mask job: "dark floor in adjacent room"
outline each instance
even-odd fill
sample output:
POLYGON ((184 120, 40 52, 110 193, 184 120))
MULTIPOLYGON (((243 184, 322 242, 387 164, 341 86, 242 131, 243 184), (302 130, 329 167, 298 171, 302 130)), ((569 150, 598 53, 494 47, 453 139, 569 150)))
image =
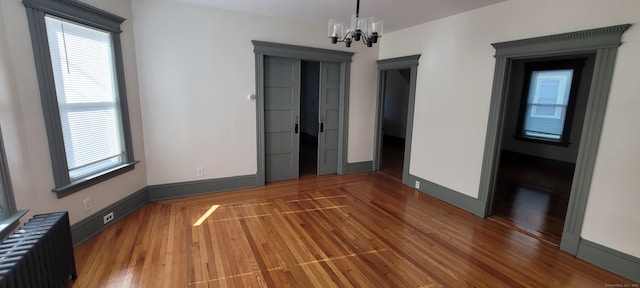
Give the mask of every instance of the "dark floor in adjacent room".
POLYGON ((382 155, 381 172, 389 176, 398 180, 402 181, 403 168, 404 154, 404 146, 405 140, 397 137, 392 137, 385 135, 383 140, 382 155))
POLYGON ((317 138, 307 134, 303 134, 300 138, 299 163, 299 176, 302 177, 309 176, 313 176, 317 175, 317 163, 318 145, 317 138))
POLYGON ((538 159, 506 156, 502 158, 499 169, 491 219, 547 242, 557 246, 560 242, 571 189, 573 174, 573 168, 568 165, 559 165, 538 159))

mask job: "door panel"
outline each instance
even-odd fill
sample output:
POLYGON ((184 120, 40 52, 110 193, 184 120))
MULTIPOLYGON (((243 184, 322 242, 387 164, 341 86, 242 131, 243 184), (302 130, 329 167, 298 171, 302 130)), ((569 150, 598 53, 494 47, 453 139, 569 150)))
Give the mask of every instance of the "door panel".
MULTIPOLYGON (((269 110, 270 109, 278 109, 282 107, 286 107, 296 100, 291 97, 293 97, 292 92, 290 87, 265 87, 265 95, 269 95, 270 98, 268 103, 265 101, 265 109, 269 110)), ((277 82, 269 82, 273 85, 288 85, 288 83, 281 84, 284 81, 277 82)))
POLYGON ((332 174, 337 173, 338 157, 339 114, 340 92, 340 78, 341 68, 339 63, 335 63, 321 62, 320 97, 320 108, 319 119, 320 127, 318 141, 318 175, 332 174))
POLYGON ((301 62, 299 60, 274 57, 265 57, 265 97, 264 101, 265 107, 265 181, 270 182, 298 178, 299 146, 299 134, 295 127, 299 125, 300 71, 301 62))

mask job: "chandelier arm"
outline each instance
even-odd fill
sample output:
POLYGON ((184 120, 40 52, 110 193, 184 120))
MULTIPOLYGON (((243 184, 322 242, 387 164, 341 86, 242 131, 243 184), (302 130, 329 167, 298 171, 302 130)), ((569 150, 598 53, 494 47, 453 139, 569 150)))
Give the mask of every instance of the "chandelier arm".
POLYGON ((354 30, 349 31, 347 34, 346 32, 345 38, 352 38, 352 40, 355 36, 356 31, 354 30))
POLYGON ((362 36, 362 42, 366 45, 368 45, 368 43, 370 40, 370 38, 367 38, 366 33, 362 33, 361 38, 362 36))
POLYGON ((346 33, 344 37, 341 39, 337 39, 337 42, 345 42, 345 41, 349 36, 351 33, 346 33))

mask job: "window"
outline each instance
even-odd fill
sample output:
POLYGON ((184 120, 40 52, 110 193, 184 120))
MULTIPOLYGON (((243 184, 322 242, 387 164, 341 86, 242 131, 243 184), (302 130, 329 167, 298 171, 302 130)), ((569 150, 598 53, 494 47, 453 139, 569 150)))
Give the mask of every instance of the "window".
POLYGON ((549 70, 547 71, 533 71, 530 80, 530 87, 527 98, 527 108, 524 121, 523 136, 559 141, 563 134, 564 126, 572 80, 573 70, 549 70))
POLYGON ((11 231, 17 227, 19 223, 18 221, 20 217, 24 215, 27 211, 17 211, 13 194, 4 146, 1 128, 0 130, 0 240, 5 238, 11 231))
POLYGON ((1 129, 0 132, 0 220, 4 220, 14 214, 16 210, 12 190, 8 168, 4 146, 1 129))
POLYGON ((122 63, 122 55, 119 37, 122 18, 79 2, 58 0, 26 0, 22 2, 27 7, 43 109, 49 142, 55 185, 53 191, 58 193, 59 198, 133 169, 136 162, 133 158, 122 63))
POLYGON ((584 60, 568 60, 526 64, 523 94, 518 128, 518 139, 529 140, 567 146, 571 127, 573 113, 581 71, 584 60))

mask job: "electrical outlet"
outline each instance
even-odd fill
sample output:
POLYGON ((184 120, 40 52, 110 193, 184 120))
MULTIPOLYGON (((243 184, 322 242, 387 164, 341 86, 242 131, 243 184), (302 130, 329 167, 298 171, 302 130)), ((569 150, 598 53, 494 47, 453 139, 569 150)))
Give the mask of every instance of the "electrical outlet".
POLYGON ((415 181, 415 188, 418 189, 420 188, 420 182, 419 181, 415 181))
POLYGON ((83 205, 85 211, 88 211, 92 209, 92 207, 91 198, 87 198, 82 201, 83 205))
POLYGON ((104 216, 103 215, 103 220, 104 224, 106 224, 110 222, 114 219, 114 214, 115 213, 111 212, 109 213, 104 216))
POLYGON ((204 176, 204 168, 202 167, 198 167, 196 173, 197 171, 197 176, 204 176))

